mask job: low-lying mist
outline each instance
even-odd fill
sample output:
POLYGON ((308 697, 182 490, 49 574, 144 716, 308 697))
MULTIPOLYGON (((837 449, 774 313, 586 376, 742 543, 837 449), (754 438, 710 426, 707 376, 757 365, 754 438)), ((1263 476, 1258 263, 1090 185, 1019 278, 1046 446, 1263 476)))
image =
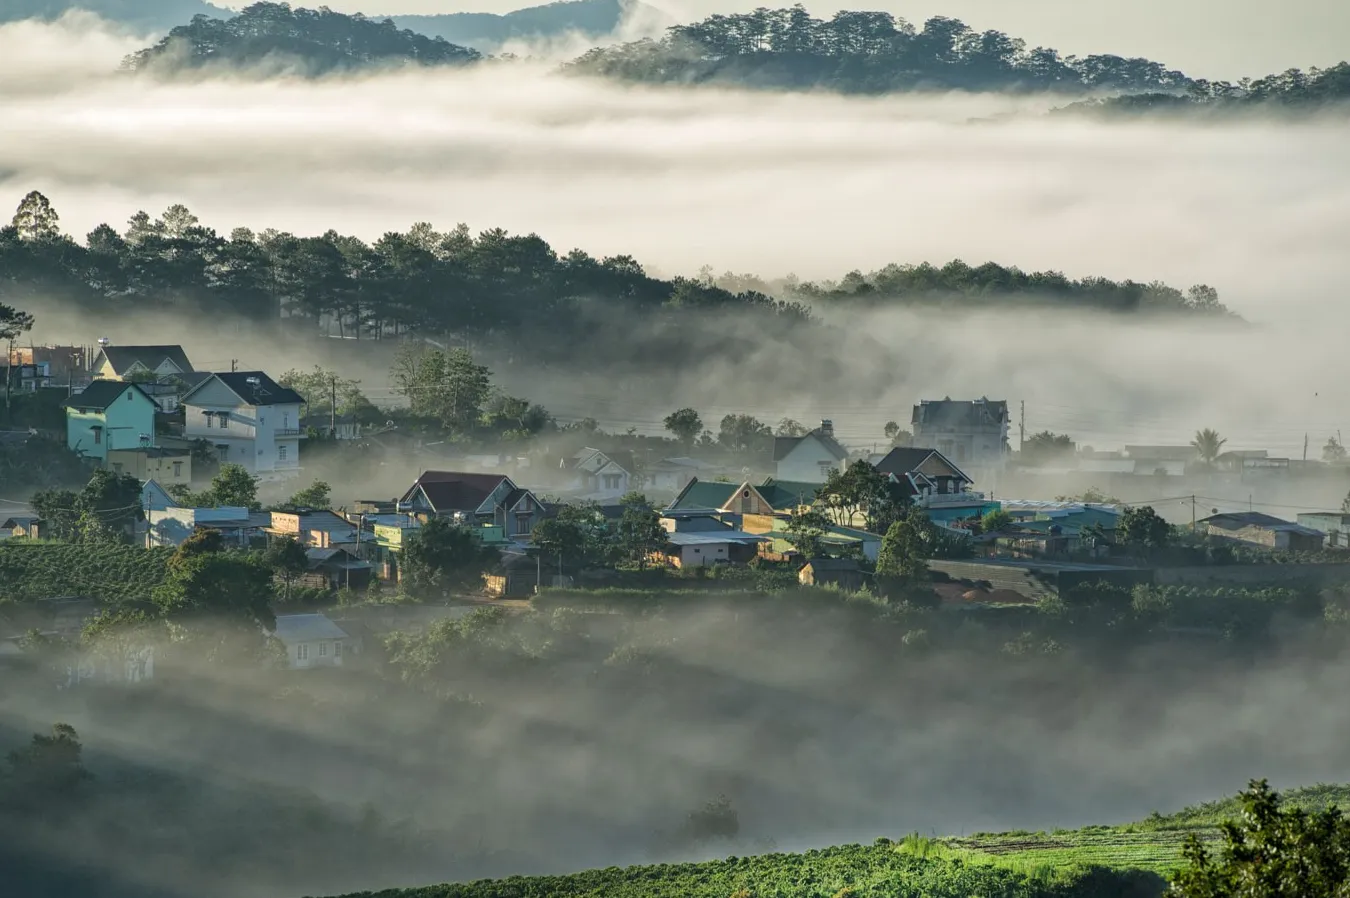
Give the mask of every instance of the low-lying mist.
POLYGON ((439 880, 822 845, 919 831, 945 833, 1118 822, 1229 793, 1252 777, 1267 776, 1279 786, 1346 779, 1344 692, 1350 672, 1342 656, 1292 621, 1274 628, 1287 643, 1156 642, 1095 652, 1068 644, 1049 654, 1012 655, 1000 646, 1020 630, 1017 620, 988 616, 955 629, 950 612, 906 612, 883 624, 834 600, 814 604, 731 596, 719 601, 652 596, 660 611, 588 614, 561 611, 490 626, 438 653, 406 653, 391 667, 369 638, 360 665, 339 671, 245 672, 220 661, 161 658, 153 684, 52 692, 39 673, 8 672, 0 699, 0 731, 11 744, 60 720, 75 726, 87 749, 92 803, 62 835, 41 843, 53 866, 99 875, 103 895, 232 896, 333 893, 439 880), (729 797, 741 820, 735 843, 683 844, 676 838, 687 813, 718 794, 729 797))
MULTIPOLYGON (((823 280, 896 262, 995 261, 1028 269, 1216 286, 1226 304, 1254 326, 1003 312, 817 310, 836 329, 832 338, 782 344, 739 322, 710 319, 702 326, 725 344, 690 366, 595 370, 591 359, 541 375, 528 359, 493 360, 505 385, 561 414, 654 433, 671 408, 694 404, 708 417, 747 410, 766 419, 834 417, 845 437, 865 445, 920 398, 987 396, 1027 401, 1027 432, 1055 429, 1102 449, 1130 442, 1185 442, 1198 427, 1217 427, 1234 447, 1298 454, 1307 433, 1315 448, 1340 428, 1350 396, 1334 368, 1346 322, 1340 296, 1347 272, 1343 236, 1350 231, 1350 125, 1336 117, 1273 124, 1250 118, 1224 123, 1116 122, 1040 115, 1057 99, 977 95, 863 98, 689 89, 641 89, 561 76, 533 64, 487 64, 465 72, 408 72, 321 80, 204 76, 178 82, 108 74, 137 41, 109 36, 78 16, 47 27, 26 23, 1 27, 0 195, 14 201, 34 187, 51 197, 71 234, 180 202, 222 232, 239 225, 317 234, 332 228, 369 239, 419 220, 539 233, 560 253, 576 245, 595 255, 632 254, 653 273, 693 275, 699 268, 823 280)), ((151 330, 217 363, 237 358, 267 369, 305 366, 317 351, 292 338, 241 337, 153 314, 96 321, 40 314, 37 339, 145 341, 151 330)), ((385 356, 345 348, 337 355, 359 371, 375 400, 389 399, 385 356)), ((654 358, 640 338, 648 323, 597 317, 597 328, 634 335, 634 359, 654 358)))

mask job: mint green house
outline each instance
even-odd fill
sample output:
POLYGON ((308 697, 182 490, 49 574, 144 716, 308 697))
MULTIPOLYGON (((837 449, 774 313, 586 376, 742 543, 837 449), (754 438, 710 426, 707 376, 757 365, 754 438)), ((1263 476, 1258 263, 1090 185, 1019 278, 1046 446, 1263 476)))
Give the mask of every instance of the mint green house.
POLYGON ((81 392, 70 397, 65 403, 68 447, 80 455, 106 462, 108 449, 133 449, 155 445, 155 422, 156 402, 136 383, 107 380, 95 380, 81 392))

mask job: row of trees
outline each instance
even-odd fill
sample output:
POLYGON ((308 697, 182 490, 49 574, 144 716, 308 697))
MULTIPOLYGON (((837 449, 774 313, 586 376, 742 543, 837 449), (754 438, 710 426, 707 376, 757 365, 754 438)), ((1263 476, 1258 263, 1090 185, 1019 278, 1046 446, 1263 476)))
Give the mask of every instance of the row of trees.
POLYGON ((1299 110, 1315 109, 1350 100, 1350 63, 1342 62, 1324 69, 1314 67, 1306 71, 1297 68, 1255 79, 1243 79, 1237 82, 1197 80, 1183 93, 1151 92, 1077 102, 1057 111, 1065 113, 1092 111, 1143 113, 1162 111, 1191 111, 1199 109, 1226 111, 1247 109, 1274 110, 1282 109, 1299 110))
POLYGON ((701 280, 652 278, 629 255, 597 259, 578 249, 561 256, 537 235, 513 236, 498 228, 473 236, 463 224, 446 233, 420 222, 405 232, 389 232, 372 244, 331 230, 318 237, 236 227, 227 237, 204 225, 184 205, 170 206, 158 219, 138 211, 121 233, 106 223, 93 229, 82 245, 60 231, 60 215, 45 196, 34 191, 23 198, 9 227, 0 228, 0 298, 54 298, 103 313, 133 306, 227 314, 261 322, 284 316, 321 323, 348 337, 378 339, 414 331, 453 333, 477 340, 498 333, 546 335, 551 344, 586 335, 587 302, 599 299, 642 314, 678 316, 681 309, 742 311, 796 323, 810 319, 806 307, 752 292, 734 293, 701 280))
POLYGON ((1054 48, 1028 47, 1024 41, 995 30, 977 32, 958 19, 939 16, 928 19, 921 29, 886 12, 839 11, 829 21, 811 17, 801 4, 788 8, 760 8, 745 14, 715 15, 694 24, 672 26, 662 41, 647 40, 592 50, 570 64, 570 71, 641 81, 682 82, 727 81, 761 87, 821 87, 848 92, 874 93, 912 89, 1025 90, 1084 91, 1098 89, 1138 91, 1180 90, 1193 84, 1185 75, 1151 60, 1103 54, 1062 57, 1054 48))

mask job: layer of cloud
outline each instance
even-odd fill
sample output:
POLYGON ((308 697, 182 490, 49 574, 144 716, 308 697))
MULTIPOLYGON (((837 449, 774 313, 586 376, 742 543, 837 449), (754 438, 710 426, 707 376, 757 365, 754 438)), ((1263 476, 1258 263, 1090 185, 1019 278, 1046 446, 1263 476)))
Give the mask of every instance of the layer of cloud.
MULTIPOLYGON (((1042 115, 1047 99, 957 95, 868 99, 709 90, 640 89, 551 75, 544 67, 502 64, 465 72, 415 72, 330 80, 201 78, 175 83, 107 74, 130 43, 69 21, 48 29, 24 25, 0 27, 0 80, 20 85, 0 99, 0 203, 13 203, 30 188, 48 193, 72 233, 183 201, 210 226, 275 227, 313 235, 332 228, 370 238, 419 220, 540 233, 561 252, 578 245, 597 255, 628 253, 664 275, 714 269, 823 279, 894 262, 992 261, 1067 273, 1216 286, 1228 304, 1260 328, 1254 332, 1108 325, 1064 319, 979 317, 944 326, 903 314, 846 323, 890 348, 892 355, 829 360, 868 391, 828 407, 820 397, 784 397, 754 409, 768 417, 830 415, 861 436, 923 396, 984 394, 1029 400, 1029 428, 1066 430, 1096 445, 1185 437, 1199 426, 1220 426, 1240 445, 1295 452, 1309 431, 1316 447, 1338 427, 1350 396, 1334 372, 1343 326, 1344 234, 1350 233, 1350 129, 1342 118, 1291 123, 1114 123, 1042 115), (886 390, 874 386, 887 370, 895 373, 886 390)), ((719 361, 716 379, 670 384, 672 397, 718 405, 738 403, 737 358, 719 361)), ((606 400, 610 416, 659 431, 651 396, 606 400)), ((583 392, 554 384, 561 395, 538 397, 578 416, 600 387, 583 392)))

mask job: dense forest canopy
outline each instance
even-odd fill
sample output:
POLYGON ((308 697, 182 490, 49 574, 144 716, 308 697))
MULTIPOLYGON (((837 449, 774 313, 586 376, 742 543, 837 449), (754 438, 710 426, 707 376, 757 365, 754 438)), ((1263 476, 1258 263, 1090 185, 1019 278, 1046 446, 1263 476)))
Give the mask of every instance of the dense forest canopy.
POLYGON ((1061 112, 1103 111, 1115 113, 1119 112, 1192 111, 1198 108, 1221 110, 1256 108, 1320 109, 1330 104, 1350 101, 1350 63, 1343 62, 1326 69, 1313 68, 1307 71, 1295 69, 1253 80, 1244 80, 1236 84, 1224 81, 1195 81, 1185 93, 1151 92, 1085 100, 1066 106, 1061 112))
POLYGON ((434 66, 465 64, 481 58, 477 51, 399 28, 390 20, 375 21, 362 15, 344 15, 322 7, 318 11, 291 7, 289 3, 257 2, 243 9, 239 14, 225 21, 197 14, 189 24, 173 28, 166 37, 153 46, 131 55, 124 62, 124 68, 138 72, 160 63, 172 67, 197 67, 214 64, 238 66, 256 65, 271 60, 297 61, 311 74, 382 64, 411 63, 434 66))
POLYGON ((829 20, 813 18, 800 4, 787 9, 757 9, 749 14, 715 15, 696 23, 671 27, 661 41, 644 40, 588 52, 570 65, 572 71, 647 82, 722 82, 777 88, 824 88, 853 93, 879 93, 908 89, 1047 90, 1078 93, 1090 90, 1149 91, 1182 90, 1194 83, 1186 75, 1151 60, 1110 55, 1062 56, 1057 50, 1039 46, 1028 49, 1026 42, 998 31, 977 32, 958 19, 940 16, 929 19, 921 29, 886 12, 839 11, 829 20))
POLYGON ((790 328, 839 303, 1037 306, 1124 312, 1154 309, 1189 313, 1226 314, 1214 289, 1200 285, 1185 293, 1164 284, 1089 278, 1074 280, 1056 272, 1030 273, 996 264, 891 265, 869 275, 853 272, 837 283, 769 283, 749 275, 652 278, 631 255, 596 258, 579 248, 562 254, 537 235, 511 235, 498 227, 473 235, 465 224, 443 232, 424 222, 368 242, 331 230, 317 237, 239 227, 226 236, 202 224, 184 205, 174 205, 157 218, 138 211, 121 231, 102 223, 80 243, 60 231, 58 215, 47 199, 35 191, 23 200, 10 226, 0 229, 0 300, 18 308, 40 299, 56 299, 91 312, 180 308, 264 321, 284 316, 329 324, 347 336, 376 339, 410 332, 451 333, 477 338, 537 332, 555 343, 564 335, 595 337, 583 328, 590 304, 678 324, 684 313, 737 312, 790 328))

